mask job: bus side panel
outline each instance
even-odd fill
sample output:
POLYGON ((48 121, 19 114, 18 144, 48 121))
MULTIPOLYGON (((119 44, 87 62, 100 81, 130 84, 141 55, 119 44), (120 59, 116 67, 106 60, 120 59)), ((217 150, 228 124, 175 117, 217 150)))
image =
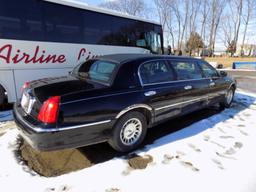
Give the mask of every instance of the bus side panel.
POLYGON ((11 103, 15 102, 16 100, 16 99, 15 82, 13 74, 13 70, 0 70, 0 85, 6 90, 8 97, 8 102, 11 103))
POLYGON ((20 98, 21 96, 21 88, 25 82, 28 82, 33 80, 45 78, 52 77, 60 76, 64 76, 68 75, 70 71, 72 71, 73 68, 67 68, 57 69, 51 68, 47 69, 43 68, 45 69, 32 69, 18 70, 14 70, 15 80, 17 93, 17 97, 20 98))

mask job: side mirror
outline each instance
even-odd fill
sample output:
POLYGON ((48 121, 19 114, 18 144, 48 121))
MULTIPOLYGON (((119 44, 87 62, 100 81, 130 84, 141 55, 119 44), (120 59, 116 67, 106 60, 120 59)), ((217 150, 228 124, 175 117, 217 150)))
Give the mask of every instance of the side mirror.
POLYGON ((227 76, 227 72, 223 71, 221 71, 219 72, 221 77, 226 77, 227 76))

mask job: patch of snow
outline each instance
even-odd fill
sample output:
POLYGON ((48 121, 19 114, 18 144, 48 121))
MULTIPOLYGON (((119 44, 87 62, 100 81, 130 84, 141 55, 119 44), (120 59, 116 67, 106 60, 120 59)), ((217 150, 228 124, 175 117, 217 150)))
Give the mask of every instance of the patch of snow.
POLYGON ((49 178, 42 177, 30 170, 16 157, 18 131, 15 129, 9 131, 4 135, 0 139, 1 162, 0 167, 0 187, 1 191, 24 191, 28 192, 69 191, 75 192, 84 191, 105 191, 110 192, 119 191, 123 192, 138 191, 185 191, 213 192, 220 191, 247 192, 256 190, 256 157, 254 154, 256 143, 256 132, 255 128, 256 108, 256 95, 239 92, 235 94, 235 100, 230 109, 226 109, 218 114, 212 116, 197 122, 181 130, 163 137, 157 140, 153 143, 136 152, 139 155, 151 155, 154 161, 144 170, 129 170, 126 174, 122 174, 127 171, 128 163, 124 158, 116 158, 96 165, 92 167, 57 177, 49 178))

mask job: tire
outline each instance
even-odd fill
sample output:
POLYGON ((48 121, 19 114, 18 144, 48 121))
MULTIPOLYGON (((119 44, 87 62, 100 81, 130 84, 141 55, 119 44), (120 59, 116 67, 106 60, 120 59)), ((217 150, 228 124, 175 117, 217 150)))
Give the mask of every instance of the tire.
POLYGON ((147 130, 147 125, 145 116, 142 113, 135 111, 131 112, 129 112, 120 118, 113 128, 113 131, 110 140, 108 141, 111 146, 117 151, 122 152, 127 152, 131 151, 135 149, 141 144, 145 137, 147 130))
POLYGON ((5 91, 1 85, 0 86, 0 105, 4 104, 5 98, 5 91))
POLYGON ((220 103, 220 106, 223 108, 229 108, 231 106, 234 96, 234 94, 235 90, 232 86, 227 92, 225 95, 225 96, 224 100, 220 103))

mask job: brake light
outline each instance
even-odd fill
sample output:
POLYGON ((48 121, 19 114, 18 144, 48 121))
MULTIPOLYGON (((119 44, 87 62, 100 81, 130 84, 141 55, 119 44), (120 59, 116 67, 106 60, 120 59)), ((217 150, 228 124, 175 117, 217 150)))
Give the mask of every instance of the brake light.
POLYGON ((21 89, 22 94, 26 88, 27 89, 29 86, 29 82, 25 82, 23 86, 22 85, 21 89))
POLYGON ((44 123, 55 123, 57 122, 59 107, 60 100, 60 96, 53 96, 55 97, 51 97, 43 103, 43 106, 42 106, 38 115, 38 120, 44 123))

